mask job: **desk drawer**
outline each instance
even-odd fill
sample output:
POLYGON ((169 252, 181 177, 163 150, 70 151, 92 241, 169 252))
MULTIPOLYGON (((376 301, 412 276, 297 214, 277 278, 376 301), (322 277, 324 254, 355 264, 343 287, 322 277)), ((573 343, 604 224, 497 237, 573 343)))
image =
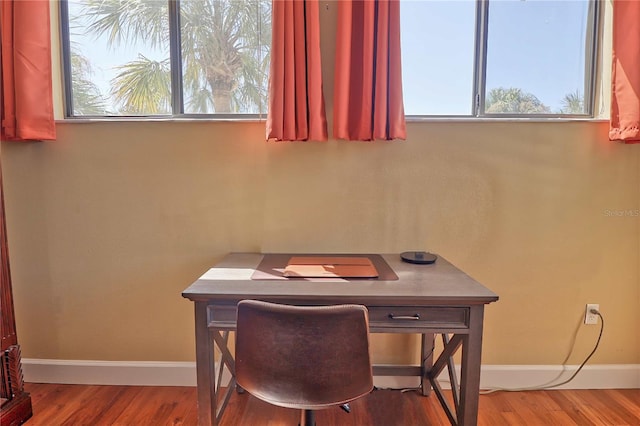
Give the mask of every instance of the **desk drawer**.
MULTIPOLYGON (((386 328, 391 329, 429 328, 462 329, 468 328, 469 308, 435 306, 431 307, 383 306, 368 306, 369 320, 372 329, 386 328)), ((233 303, 207 306, 208 326, 223 329, 235 329, 237 306, 233 303)))
POLYGON ((442 328, 461 329, 468 328, 469 320, 469 308, 435 306, 431 307, 389 306, 368 306, 370 326, 373 328, 420 328, 424 327, 433 328, 442 328))

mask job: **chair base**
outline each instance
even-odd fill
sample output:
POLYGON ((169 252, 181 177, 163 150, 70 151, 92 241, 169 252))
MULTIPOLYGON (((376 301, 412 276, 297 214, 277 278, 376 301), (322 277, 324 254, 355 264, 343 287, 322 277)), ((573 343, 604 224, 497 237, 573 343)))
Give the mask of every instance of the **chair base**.
POLYGON ((301 419, 300 426, 315 426, 315 415, 313 411, 311 410, 302 410, 301 413, 301 419))

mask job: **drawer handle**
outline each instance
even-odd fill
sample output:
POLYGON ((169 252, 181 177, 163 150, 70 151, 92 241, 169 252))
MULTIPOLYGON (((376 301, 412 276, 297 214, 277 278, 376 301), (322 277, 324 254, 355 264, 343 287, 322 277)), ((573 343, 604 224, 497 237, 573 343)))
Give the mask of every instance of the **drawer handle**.
POLYGON ((388 313, 388 317, 393 320, 420 320, 420 315, 416 313, 417 314, 411 315, 395 315, 391 312, 389 315, 388 313))

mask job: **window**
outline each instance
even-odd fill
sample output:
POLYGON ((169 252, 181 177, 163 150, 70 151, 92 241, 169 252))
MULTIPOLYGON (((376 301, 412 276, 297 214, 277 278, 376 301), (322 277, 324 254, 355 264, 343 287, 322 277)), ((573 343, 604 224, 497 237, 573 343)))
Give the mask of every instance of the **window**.
MULTIPOLYGON (((66 108, 67 117, 116 116, 254 116, 266 114, 271 30, 271 0, 62 0, 61 11, 66 108)), ((592 116, 598 8, 597 0, 401 0, 401 27, 405 113, 409 116, 519 117, 592 116)))
POLYGON ((597 0, 496 0, 428 1, 402 0, 401 13, 404 100, 406 115, 422 116, 427 115, 453 116, 504 117, 523 116, 532 117, 577 116, 590 117, 593 112, 594 72, 597 26, 597 0))
POLYGON ((474 1, 426 1, 406 0, 401 2, 401 39, 402 47, 403 95, 406 115, 472 115, 473 96, 476 7, 474 1))
POLYGON ((264 114, 266 110, 269 59, 271 8, 271 0, 70 0, 61 2, 61 15, 65 69, 66 113, 69 117, 94 116, 143 116, 264 114))

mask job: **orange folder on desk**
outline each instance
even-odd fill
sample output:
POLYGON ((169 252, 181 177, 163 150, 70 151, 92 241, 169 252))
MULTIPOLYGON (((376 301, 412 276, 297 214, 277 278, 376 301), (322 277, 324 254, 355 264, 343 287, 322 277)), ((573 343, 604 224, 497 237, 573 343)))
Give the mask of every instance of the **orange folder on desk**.
POLYGON ((284 277, 315 278, 378 278, 378 272, 369 258, 365 257, 334 257, 312 256, 298 256, 291 257, 283 273, 284 277))

